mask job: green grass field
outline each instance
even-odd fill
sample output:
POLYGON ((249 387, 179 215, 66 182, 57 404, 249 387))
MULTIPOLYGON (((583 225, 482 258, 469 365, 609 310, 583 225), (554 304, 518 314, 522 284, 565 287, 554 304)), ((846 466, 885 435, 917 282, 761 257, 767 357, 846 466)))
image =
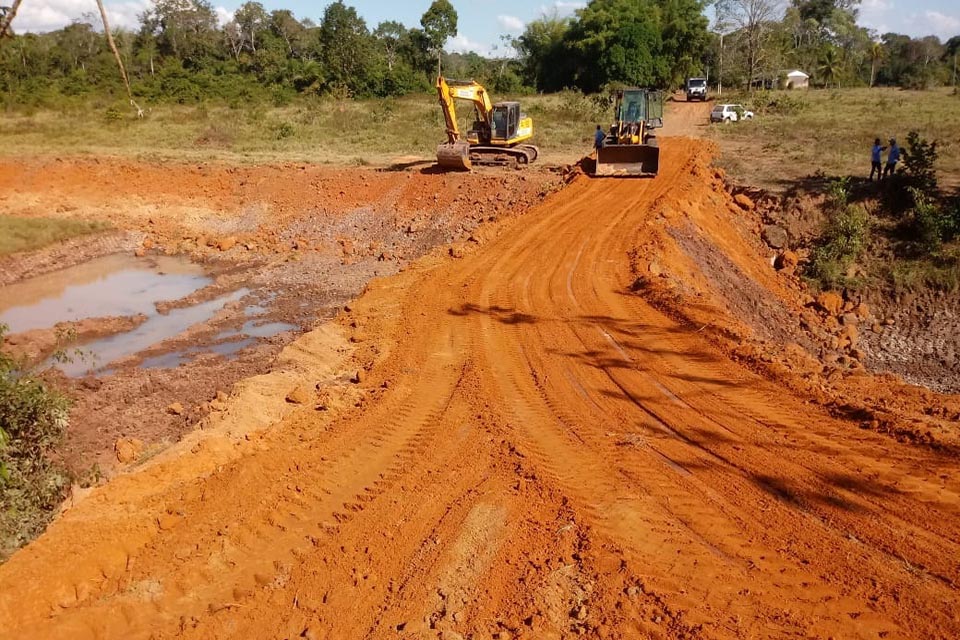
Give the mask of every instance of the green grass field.
MULTIPOLYGON (((129 108, 119 105, 84 104, 53 111, 7 114, 0 121, 0 136, 4 141, 2 155, 95 154, 174 159, 218 159, 240 162, 277 161, 299 161, 342 164, 388 164, 401 156, 434 157, 437 144, 445 139, 443 118, 434 96, 424 95, 395 99, 369 100, 304 99, 286 107, 249 106, 245 107, 160 105, 150 107, 147 117, 138 120, 129 108)), ((552 95, 520 97, 524 110, 534 118, 535 143, 543 150, 545 162, 558 163, 575 161, 592 148, 592 123, 610 118, 592 100, 573 92, 552 95)), ((461 106, 460 121, 464 126, 471 111, 461 106)))
POLYGON ((941 180, 944 185, 960 187, 960 96, 953 95, 951 88, 920 92, 876 87, 875 89, 816 90, 768 93, 752 96, 740 94, 723 95, 723 102, 740 102, 756 111, 755 120, 727 125, 712 125, 707 134, 718 141, 722 151, 721 165, 739 182, 780 190, 804 178, 816 175, 868 177, 870 169, 870 150, 874 139, 880 137, 885 145, 890 137, 895 137, 901 145, 905 143, 907 133, 914 128, 925 138, 939 142, 941 180))
POLYGON ((23 218, 4 215, 0 215, 0 256, 36 249, 47 245, 73 237, 98 232, 109 227, 103 223, 64 219, 46 218, 23 218))

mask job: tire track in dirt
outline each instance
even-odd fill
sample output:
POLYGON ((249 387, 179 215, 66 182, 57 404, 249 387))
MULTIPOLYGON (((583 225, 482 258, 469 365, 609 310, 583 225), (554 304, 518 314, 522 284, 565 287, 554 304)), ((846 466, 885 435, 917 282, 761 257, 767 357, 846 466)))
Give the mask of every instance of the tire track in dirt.
MULTIPOLYGON (((93 587, 67 608, 41 593, 75 585, 76 577, 42 572, 43 555, 71 548, 76 519, 97 519, 97 504, 80 503, 79 514, 39 540, 29 554, 0 568, 0 623, 19 637, 536 638, 951 637, 960 633, 955 613, 960 551, 956 459, 856 429, 729 361, 697 331, 677 324, 632 293, 628 254, 666 221, 656 213, 665 206, 681 209, 702 196, 706 144, 667 138, 660 177, 647 181, 579 179, 490 242, 459 260, 430 259, 390 280, 375 282, 350 312, 367 334, 373 364, 355 406, 329 418, 304 408, 249 443, 249 450, 208 477, 154 493, 145 508, 171 510, 178 520, 139 550, 116 581, 93 587), (35 581, 29 607, 8 587, 27 574, 35 581)), ((108 484, 97 497, 103 504, 119 499, 108 484)))

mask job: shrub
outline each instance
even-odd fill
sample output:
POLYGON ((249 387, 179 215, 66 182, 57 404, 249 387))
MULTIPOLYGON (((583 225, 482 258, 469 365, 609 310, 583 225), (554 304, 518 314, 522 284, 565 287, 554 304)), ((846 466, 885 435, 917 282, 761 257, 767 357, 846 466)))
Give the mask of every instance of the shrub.
POLYGON ((795 92, 780 92, 762 91, 755 93, 751 100, 756 112, 764 114, 793 115, 800 113, 808 108, 809 104, 806 100, 795 92))
POLYGON ((920 136, 918 132, 914 130, 908 133, 907 140, 907 146, 903 153, 903 160, 904 172, 908 181, 908 186, 934 198, 939 190, 935 166, 938 159, 938 143, 934 141, 928 141, 920 136))
MULTIPOLYGON (((46 524, 61 501, 69 482, 67 474, 54 454, 66 428, 68 404, 67 399, 43 383, 12 356, 0 351, 0 558, 38 534, 46 524)), ((0 345, 7 330, 6 326, 0 324, 0 345)))
POLYGON ((937 254, 944 243, 950 241, 960 233, 960 204, 956 201, 940 204, 918 189, 910 187, 910 193, 914 202, 911 224, 915 242, 921 252, 929 254, 937 254))
POLYGON ((826 204, 828 219, 818 244, 812 252, 808 275, 827 287, 834 287, 841 284, 850 265, 858 258, 865 248, 868 240, 870 227, 868 214, 862 207, 849 204, 849 178, 833 181, 829 187, 826 204))

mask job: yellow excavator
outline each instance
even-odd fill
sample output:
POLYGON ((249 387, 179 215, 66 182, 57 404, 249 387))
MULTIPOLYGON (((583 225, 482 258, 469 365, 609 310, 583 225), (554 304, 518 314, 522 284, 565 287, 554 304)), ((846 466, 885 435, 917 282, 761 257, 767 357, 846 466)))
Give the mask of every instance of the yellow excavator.
POLYGON ((660 91, 637 88, 618 89, 614 96, 614 122, 597 154, 595 175, 606 176, 656 176, 659 169, 659 149, 654 129, 663 127, 663 97, 660 91))
POLYGON ((533 137, 533 120, 521 112, 519 102, 511 101, 492 103, 489 94, 483 86, 473 81, 448 80, 442 76, 438 76, 436 87, 446 126, 447 142, 439 145, 437 151, 438 165, 444 168, 460 170, 470 170, 474 163, 491 165, 526 164, 534 162, 540 154, 536 146, 523 143, 533 137), (456 99, 470 102, 474 109, 475 121, 464 137, 458 124, 455 106, 456 99))

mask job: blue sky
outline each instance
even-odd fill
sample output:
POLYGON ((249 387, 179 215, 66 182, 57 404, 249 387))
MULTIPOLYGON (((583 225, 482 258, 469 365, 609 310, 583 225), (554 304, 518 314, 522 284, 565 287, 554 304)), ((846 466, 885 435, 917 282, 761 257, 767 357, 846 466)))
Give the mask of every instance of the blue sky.
MULTIPOLYGON (((484 54, 496 53, 500 46, 500 34, 519 34, 525 23, 545 13, 556 11, 567 16, 586 3, 575 0, 451 0, 459 14, 459 34, 448 43, 447 50, 460 51, 472 50, 484 54)), ((960 33, 960 0, 862 0, 859 23, 880 32, 893 31, 914 36, 936 34, 944 40, 960 33)), ((84 15, 96 11, 95 0, 23 0, 14 28, 19 31, 47 31, 59 28, 84 15)), ((383 20, 397 20, 409 26, 416 26, 432 0, 401 1, 377 0, 344 0, 355 7, 371 28, 383 20)), ((134 26, 138 14, 151 4, 150 0, 104 0, 114 26, 134 26)), ((319 19, 327 3, 304 0, 262 0, 266 9, 289 8, 300 18, 319 19)), ((226 21, 243 0, 212 0, 222 20, 226 21)))

